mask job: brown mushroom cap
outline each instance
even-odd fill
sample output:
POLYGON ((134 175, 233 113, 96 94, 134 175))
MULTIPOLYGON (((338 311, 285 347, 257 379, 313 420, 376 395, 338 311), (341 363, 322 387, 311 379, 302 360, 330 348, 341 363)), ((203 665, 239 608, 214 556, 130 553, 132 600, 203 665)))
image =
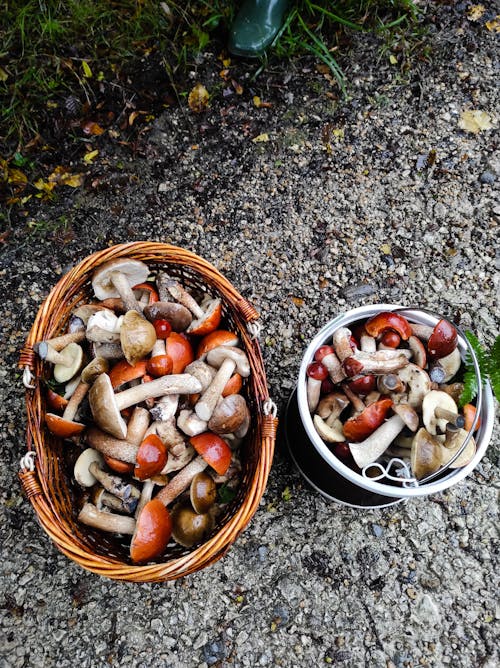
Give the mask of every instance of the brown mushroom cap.
POLYGON ((166 302, 160 301, 151 304, 145 307, 143 312, 146 318, 150 321, 161 319, 167 320, 170 324, 173 332, 181 332, 185 331, 192 321, 192 314, 184 305, 173 302, 166 302))
POLYGON ((411 453, 411 467, 413 475, 419 480, 437 471, 440 467, 442 463, 442 446, 438 440, 424 428, 421 428, 416 434, 412 442, 411 453))
POLYGON ((237 431, 245 422, 249 420, 249 410, 245 398, 239 394, 233 394, 222 399, 217 405, 208 423, 208 429, 218 434, 233 433, 237 431))
POLYGON ((201 514, 206 514, 216 501, 217 495, 217 490, 215 482, 209 474, 204 471, 197 474, 192 480, 190 488, 190 497, 191 503, 196 513, 201 514))
POLYGON ((156 341, 156 334, 154 326, 147 320, 142 317, 136 310, 130 310, 123 317, 123 321, 120 330, 120 341, 123 352, 128 363, 133 366, 140 360, 150 353, 156 341))
POLYGON ((208 514, 198 514, 190 506, 178 504, 174 508, 172 512, 172 536, 176 542, 185 547, 191 547, 205 538, 213 528, 213 518, 208 514))

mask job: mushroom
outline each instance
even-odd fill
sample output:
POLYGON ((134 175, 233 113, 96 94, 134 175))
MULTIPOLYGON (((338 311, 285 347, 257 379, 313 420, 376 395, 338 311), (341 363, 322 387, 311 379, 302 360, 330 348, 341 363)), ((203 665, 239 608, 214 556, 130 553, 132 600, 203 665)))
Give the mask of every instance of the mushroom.
POLYGON ((118 318, 113 312, 107 309, 103 309, 98 311, 90 317, 87 323, 86 334, 87 340, 102 343, 114 343, 120 341, 120 330, 122 322, 122 317, 118 318))
POLYGON ((133 563, 145 563, 160 556, 166 549, 172 533, 172 522, 170 514, 165 506, 156 498, 146 503, 136 520, 136 525, 131 542, 130 549, 130 556, 133 563))
POLYGON ((212 382, 204 392, 195 406, 196 413, 200 419, 207 421, 210 419, 218 400, 227 382, 232 375, 235 369, 244 379, 250 375, 250 367, 248 359, 244 351, 238 348, 230 346, 220 346, 209 351, 207 355, 207 362, 219 369, 218 370, 212 382))
POLYGON ((134 533, 136 522, 134 518, 113 513, 100 511, 92 504, 87 502, 83 506, 78 516, 78 520, 84 524, 103 531, 126 535, 134 533))
POLYGON ((199 514, 186 504, 177 504, 172 512, 172 536, 175 541, 184 547, 189 548, 205 539, 213 528, 213 519, 209 513, 199 514))
POLYGON ((450 354, 457 346, 458 337, 456 328, 447 320, 441 319, 434 328, 431 335, 428 340, 427 345, 428 356, 432 359, 440 359, 450 354))
POLYGON ((78 331, 70 332, 54 338, 38 342, 33 345, 34 352, 37 353, 41 360, 52 361, 51 359, 47 359, 47 355, 53 356, 53 351, 58 352, 64 349, 69 343, 79 343, 85 339, 85 333, 84 329, 79 329, 78 331))
POLYGON ((134 512, 137 506, 137 499, 134 497, 130 497, 126 500, 119 498, 107 491, 101 486, 94 486, 91 492, 90 499, 97 509, 99 511, 105 511, 107 508, 119 512, 130 514, 134 512))
POLYGON ((437 471, 441 467, 442 461, 442 457, 441 453, 442 449, 440 442, 423 427, 416 433, 412 442, 411 453, 411 467, 413 475, 419 480, 437 471))
POLYGON ((109 343, 91 342, 91 352, 93 356, 98 357, 96 356, 102 357, 109 360, 119 360, 123 358, 124 354, 120 344, 113 342, 109 343))
POLYGON ((187 328, 186 333, 204 336, 216 330, 220 323, 222 310, 221 300, 217 298, 212 298, 208 297, 204 302, 204 308, 201 307, 192 296, 181 284, 174 280, 170 279, 165 282, 165 286, 171 295, 191 312, 194 318, 187 328))
POLYGON ((411 336, 412 332, 411 325, 404 317, 397 313, 391 312, 380 312, 367 320, 364 326, 367 333, 375 338, 381 337, 386 332, 389 330, 395 331, 405 342, 411 336))
POLYGON ((422 420, 426 429, 431 435, 444 434, 448 422, 454 422, 458 417, 458 409, 452 397, 447 393, 437 390, 432 390, 425 395, 422 404, 422 420))
POLYGON ((85 487, 91 487, 96 484, 97 480, 94 475, 90 471, 90 465, 95 462, 101 466, 104 466, 104 460, 102 454, 93 448, 87 448, 80 454, 75 463, 74 468, 74 477, 80 486, 85 487))
POLYGON ((147 371, 152 377, 157 377, 171 373, 173 368, 173 361, 171 357, 166 354, 166 347, 164 339, 156 339, 156 340, 151 351, 151 356, 147 363, 147 371))
POLYGON ((185 336, 172 331, 168 338, 165 341, 165 347, 166 353, 172 360, 173 365, 172 370, 173 374, 183 373, 187 365, 189 365, 194 359, 194 353, 190 342, 185 336))
POLYGON ((139 379, 146 375, 148 360, 143 359, 138 361, 132 366, 126 359, 122 359, 113 366, 109 373, 110 379, 113 389, 119 388, 123 385, 139 379))
POLYGON ((395 372, 408 365, 409 361, 406 350, 390 348, 379 350, 373 353, 366 353, 361 351, 357 351, 350 357, 344 361, 344 369, 349 377, 360 373, 367 374, 383 374, 395 372))
POLYGON ((419 423, 419 417, 415 410, 409 404, 402 403, 398 404, 394 404, 392 407, 393 411, 400 416, 403 420, 405 424, 410 430, 414 432, 418 429, 419 423))
POLYGON ((350 379, 347 384, 350 390, 356 394, 367 395, 371 392, 375 390, 377 382, 377 377, 373 374, 368 374, 366 375, 362 375, 356 376, 350 379))
POLYGON ((138 479, 142 481, 162 472, 167 462, 167 450, 162 440, 156 434, 148 434, 141 443, 138 449, 134 471, 134 476, 138 479))
POLYGON ((140 495, 140 490, 129 482, 125 481, 119 476, 112 475, 103 470, 99 461, 95 460, 90 463, 87 471, 109 492, 117 497, 126 501, 131 498, 139 499, 140 495))
POLYGON ((194 411, 188 409, 184 409, 179 412, 177 419, 177 426, 185 435, 192 436, 202 433, 207 430, 208 426, 207 421, 201 420, 194 411))
POLYGON ((377 381, 377 387, 381 394, 401 393, 405 390, 405 386, 400 377, 400 376, 394 373, 384 374, 385 375, 378 376, 377 381))
POLYGON ((46 361, 54 364, 53 375, 55 380, 59 383, 65 383, 77 373, 81 366, 83 359, 83 351, 81 347, 78 343, 72 342, 68 343, 62 350, 57 351, 49 345, 46 346, 43 341, 38 348, 40 357, 46 361))
MULTIPOLYGON (((442 464, 444 465, 450 461, 453 456, 457 453, 464 443, 470 432, 460 427, 459 429, 448 432, 442 449, 442 464)), ((467 445, 462 453, 449 467, 453 469, 465 466, 471 461, 475 454, 476 450, 476 444, 474 438, 471 436, 467 445)))
POLYGON ((135 310, 128 310, 124 316, 120 329, 120 342, 125 358, 132 366, 151 352, 156 341, 156 333, 152 324, 146 320, 135 310))
POLYGON ((235 333, 225 330, 216 330, 204 336, 199 343, 196 352, 196 358, 199 359, 205 360, 209 351, 220 346, 239 346, 239 341, 238 337, 235 333))
POLYGON ((173 502, 176 498, 190 486, 191 482, 195 475, 205 470, 208 464, 203 457, 198 456, 186 465, 160 490, 155 498, 162 502, 166 506, 173 502))
POLYGON ((449 382, 458 372, 462 362, 460 352, 457 346, 451 353, 432 362, 429 367, 429 374, 431 381, 436 382, 440 384, 449 382))
POLYGON ((201 359, 196 359, 185 367, 184 371, 192 375, 200 381, 201 385, 201 392, 205 391, 211 383, 217 371, 211 366, 201 359))
POLYGON ((177 411, 179 403, 179 395, 176 394, 162 396, 155 402, 154 406, 150 408, 150 414, 154 421, 165 422, 171 420, 175 415, 177 411))
POLYGON ((95 294, 98 299, 102 300, 112 297, 121 297, 125 307, 126 311, 134 310, 141 314, 142 310, 133 292, 132 287, 140 283, 145 282, 149 274, 149 269, 146 264, 137 260, 126 258, 118 258, 107 262, 100 266, 94 273, 92 279, 92 286, 95 294))
POLYGON ((351 330, 345 327, 341 327, 334 332, 332 337, 333 345, 336 354, 341 363, 342 363, 348 358, 352 356, 354 351, 351 346, 352 335, 351 330))
POLYGON ((205 471, 204 471, 195 475, 191 482, 190 489, 190 501, 196 513, 201 514, 207 513, 214 504, 217 497, 217 491, 216 484, 212 477, 205 471))
POLYGON ((226 441, 218 435, 210 431, 207 431, 203 433, 189 438, 189 443, 193 446, 197 453, 202 456, 205 460, 219 475, 223 475, 229 467, 232 455, 231 450, 226 441))
POLYGON ((398 414, 392 416, 384 422, 363 441, 358 443, 348 442, 349 449, 357 466, 361 469, 377 460, 391 444, 398 434, 401 432, 405 425, 405 423, 398 414))
POLYGON ((315 360, 323 364, 326 368, 333 383, 339 383, 344 379, 346 375, 338 358, 333 347, 334 346, 324 345, 319 347, 314 356, 315 360))
POLYGON ((413 363, 424 369, 427 364, 427 356, 425 348, 420 339, 416 336, 412 334, 408 339, 408 343, 409 349, 412 353, 412 359, 413 363))
POLYGON ((343 426, 343 432, 347 441, 361 441, 365 439, 379 427, 383 422, 388 412, 393 405, 393 401, 389 398, 383 398, 369 405, 359 414, 346 420, 343 426))
POLYGON ((174 472, 182 470, 185 466, 191 462, 195 456, 196 452, 193 447, 183 442, 182 444, 178 444, 175 448, 169 448, 167 463, 161 473, 163 475, 168 475, 174 472))
POLYGON ((316 361, 310 363, 307 368, 306 373, 307 378, 306 385, 306 390, 308 406, 310 413, 314 412, 319 402, 321 394, 322 382, 328 378, 328 369, 320 362, 316 361))
POLYGON ((187 308, 180 304, 173 302, 159 301, 145 307, 143 313, 148 320, 152 322, 156 320, 166 320, 171 326, 173 332, 183 332, 188 328, 192 321, 192 314, 187 308))
POLYGON ((320 400, 317 407, 317 413, 319 417, 326 421, 327 424, 331 426, 331 422, 337 419, 345 408, 350 404, 350 402, 346 395, 340 392, 332 392, 323 396, 320 400))
MULTIPOLYGON (((416 364, 410 363, 405 368, 398 370, 398 375, 401 380, 407 387, 407 395, 406 402, 413 408, 418 411, 421 409, 423 399, 431 390, 431 382, 427 373, 416 364)), ((398 403, 397 398, 393 396, 395 403, 398 403)))
POLYGON ((313 418, 313 423, 318 434, 326 443, 337 443, 346 441, 342 427, 342 423, 338 419, 333 423, 329 424, 316 413, 313 418))
POLYGON ((208 429, 218 434, 233 433, 239 432, 241 437, 245 435, 240 432, 241 428, 248 429, 250 418, 250 413, 245 398, 239 394, 233 394, 224 398, 217 404, 211 417, 208 423, 208 429))
POLYGON ((200 388, 199 381, 188 374, 180 374, 161 377, 147 383, 114 394, 108 374, 101 374, 94 383, 89 393, 90 407, 96 423, 103 429, 120 439, 124 439, 126 435, 126 424, 119 412, 123 409, 143 401, 148 398, 162 396, 168 394, 190 394, 198 392, 200 388))
POLYGON ((376 352, 377 348, 376 339, 372 336, 368 335, 364 330, 359 339, 360 343, 360 351, 368 353, 372 353, 376 352))

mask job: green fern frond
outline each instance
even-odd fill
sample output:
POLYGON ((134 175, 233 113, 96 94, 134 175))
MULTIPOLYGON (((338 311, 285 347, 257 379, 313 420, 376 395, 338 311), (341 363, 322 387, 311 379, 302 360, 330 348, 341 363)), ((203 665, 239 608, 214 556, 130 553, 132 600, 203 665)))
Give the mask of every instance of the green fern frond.
POLYGON ((500 335, 498 335, 495 340, 487 360, 488 364, 488 373, 493 392, 497 400, 500 402, 500 335))

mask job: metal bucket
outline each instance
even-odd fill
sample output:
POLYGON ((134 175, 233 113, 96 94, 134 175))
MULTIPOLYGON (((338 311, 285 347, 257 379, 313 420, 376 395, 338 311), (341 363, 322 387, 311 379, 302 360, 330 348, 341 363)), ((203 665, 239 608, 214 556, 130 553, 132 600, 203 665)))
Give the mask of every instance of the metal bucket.
POLYGON ((335 318, 326 324, 311 341, 305 353, 301 364, 297 386, 288 403, 285 420, 285 438, 291 456, 300 472, 311 485, 325 497, 355 507, 380 507, 393 504, 409 498, 438 493, 463 480, 478 464, 486 452, 492 433, 494 418, 494 402, 492 392, 488 382, 482 382, 478 363, 475 354, 464 335, 458 329, 458 348, 463 360, 467 351, 472 360, 478 379, 478 387, 476 420, 482 421, 475 435, 476 449, 474 457, 466 466, 454 469, 444 467, 437 473, 415 484, 407 485, 402 481, 379 482, 352 470, 333 454, 317 432, 308 408, 305 379, 307 367, 313 360, 315 352, 321 345, 330 344, 333 332, 340 327, 346 327, 384 311, 398 311, 411 322, 433 326, 442 318, 428 311, 391 304, 374 304, 357 308, 335 318))

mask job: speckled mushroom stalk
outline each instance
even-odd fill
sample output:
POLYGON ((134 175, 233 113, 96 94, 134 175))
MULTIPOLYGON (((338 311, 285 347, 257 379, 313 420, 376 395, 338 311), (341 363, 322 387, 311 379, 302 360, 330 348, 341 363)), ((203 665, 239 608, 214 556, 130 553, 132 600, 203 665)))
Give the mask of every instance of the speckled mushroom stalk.
POLYGON ((117 497, 125 501, 131 499, 138 499, 140 496, 140 490, 130 483, 125 481, 118 476, 112 475, 102 470, 98 462, 92 462, 89 467, 89 471, 103 487, 106 490, 117 497))
POLYGON ((134 518, 128 516, 107 512, 99 511, 93 504, 86 502, 82 508, 78 516, 79 521, 88 526, 99 529, 103 531, 126 535, 132 535, 135 530, 136 522, 134 518))
POLYGON ((173 502, 177 497, 189 487, 195 475, 205 470, 208 465, 206 461, 200 455, 190 462, 173 477, 166 486, 162 488, 155 498, 162 502, 166 506, 173 502))
POLYGON ((76 331, 67 333, 51 339, 38 342, 33 345, 33 349, 42 360, 52 361, 46 357, 54 352, 59 352, 70 343, 79 343, 85 339, 85 329, 83 328, 76 331))
POLYGON ((238 348, 230 346, 220 346, 209 351, 206 358, 208 363, 219 368, 212 382, 195 405, 195 412, 201 420, 208 421, 212 415, 218 400, 235 369, 245 378, 249 376, 250 370, 248 359, 244 351, 238 348))

